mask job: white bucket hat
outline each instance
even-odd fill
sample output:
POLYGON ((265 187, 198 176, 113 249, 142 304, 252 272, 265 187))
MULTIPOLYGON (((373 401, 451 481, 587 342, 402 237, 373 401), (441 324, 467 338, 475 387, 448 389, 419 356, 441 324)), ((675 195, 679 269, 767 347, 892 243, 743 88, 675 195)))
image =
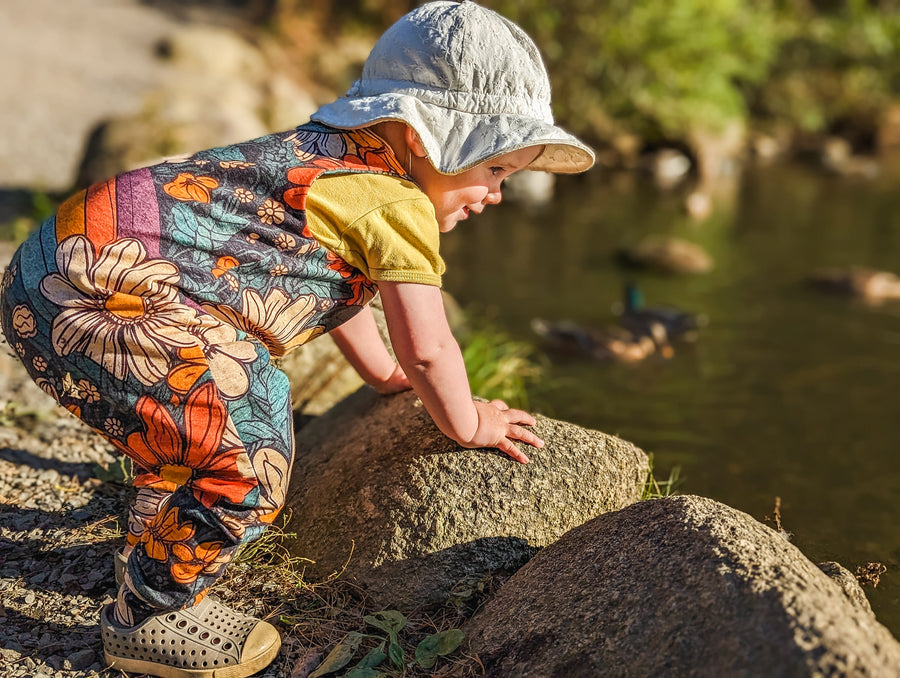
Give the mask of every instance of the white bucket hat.
POLYGON ((356 129, 386 120, 402 120, 418 133, 434 169, 443 174, 458 174, 496 156, 524 148, 543 145, 545 150, 526 169, 573 174, 591 168, 595 155, 587 145, 554 124, 550 104, 550 82, 536 46, 519 26, 470 0, 456 1, 441 0, 427 3, 403 16, 380 37, 366 60, 362 75, 343 97, 318 109, 310 119, 341 129, 356 129))

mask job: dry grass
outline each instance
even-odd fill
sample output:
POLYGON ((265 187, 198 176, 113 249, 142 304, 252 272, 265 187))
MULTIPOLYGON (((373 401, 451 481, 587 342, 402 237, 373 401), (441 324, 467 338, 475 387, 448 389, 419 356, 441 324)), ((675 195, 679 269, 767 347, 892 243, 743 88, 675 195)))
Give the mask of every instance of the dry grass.
MULTIPOLYGON (((215 593, 222 601, 236 609, 264 618, 277 625, 282 633, 283 648, 280 660, 285 677, 307 678, 349 634, 364 634, 358 650, 344 668, 330 675, 342 676, 371 650, 388 639, 385 633, 367 622, 366 617, 385 611, 368 599, 364 591, 339 574, 322 581, 307 581, 304 576, 305 560, 290 555, 284 543, 296 535, 285 533, 281 527, 272 526, 261 539, 245 547, 228 569, 224 578, 215 588, 215 593)), ((417 645, 428 635, 460 627, 494 588, 494 582, 477 582, 463 591, 458 599, 438 608, 400 611, 408 622, 396 637, 405 657, 403 669, 394 666, 387 657, 371 672, 358 675, 385 675, 410 677, 439 676, 450 678, 466 678, 484 674, 477 657, 466 656, 463 647, 439 660, 434 668, 424 670, 414 659, 417 645)))

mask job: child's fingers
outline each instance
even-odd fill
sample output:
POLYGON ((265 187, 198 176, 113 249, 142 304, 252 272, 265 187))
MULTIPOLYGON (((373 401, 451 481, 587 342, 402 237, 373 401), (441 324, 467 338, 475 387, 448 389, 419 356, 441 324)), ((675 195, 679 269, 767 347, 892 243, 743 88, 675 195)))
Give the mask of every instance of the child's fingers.
POLYGON ((524 411, 516 409, 508 409, 503 413, 507 421, 511 424, 519 424, 533 426, 536 422, 535 418, 530 414, 524 411))
POLYGON ((507 438, 500 442, 497 447, 503 452, 515 460, 523 464, 529 463, 529 458, 513 443, 507 438))
POLYGON ((511 439, 520 441, 536 448, 542 448, 545 442, 530 430, 522 427, 514 425, 510 427, 507 437, 511 439))
POLYGON ((498 409, 502 411, 506 411, 510 410, 509 406, 503 401, 499 399, 495 399, 489 402, 493 405, 498 409))

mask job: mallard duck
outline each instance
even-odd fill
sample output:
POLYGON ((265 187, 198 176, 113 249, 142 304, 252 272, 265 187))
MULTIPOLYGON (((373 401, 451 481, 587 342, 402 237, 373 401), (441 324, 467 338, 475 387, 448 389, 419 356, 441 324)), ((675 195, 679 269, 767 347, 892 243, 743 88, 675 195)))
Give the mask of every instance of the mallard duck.
POLYGON ((634 334, 651 337, 658 347, 672 341, 694 341, 698 336, 698 330, 707 323, 707 318, 702 315, 683 311, 671 306, 645 307, 643 293, 635 283, 626 283, 624 291, 624 301, 618 312, 620 324, 634 334))
POLYGON ((554 351, 569 355, 585 355, 595 359, 608 359, 624 362, 636 362, 644 359, 656 350, 656 345, 652 338, 645 336, 638 336, 623 327, 611 326, 603 328, 589 328, 567 321, 550 322, 536 317, 531 324, 533 331, 542 338, 547 347, 554 351))
POLYGON ((847 269, 823 269, 813 273, 809 278, 810 282, 821 289, 839 293, 859 298, 871 303, 878 303, 888 300, 900 299, 900 278, 893 273, 861 267, 851 267, 847 269))

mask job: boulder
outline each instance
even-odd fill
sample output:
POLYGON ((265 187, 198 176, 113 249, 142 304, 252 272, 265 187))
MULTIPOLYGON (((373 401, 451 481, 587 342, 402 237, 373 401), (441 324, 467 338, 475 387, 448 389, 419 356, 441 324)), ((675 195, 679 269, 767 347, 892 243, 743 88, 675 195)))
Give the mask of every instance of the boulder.
POLYGON ((252 139, 271 132, 278 132, 306 122, 316 106, 308 94, 274 66, 277 58, 228 28, 189 24, 167 38, 159 48, 169 67, 168 76, 158 87, 148 93, 142 109, 136 113, 113 117, 99 123, 90 133, 75 183, 84 186, 126 170, 155 163, 164 158, 189 154, 205 149, 252 139))
POLYGON ((741 512, 710 499, 689 495, 639 502, 615 513, 608 513, 572 530, 540 553, 508 580, 496 596, 466 627, 471 652, 477 653, 487 676, 568 676, 823 676, 827 675, 894 676, 900 663, 900 645, 876 618, 777 532, 741 512))
POLYGON ((381 398, 366 386, 300 430, 287 505, 291 516, 284 530, 297 536, 289 548, 293 554, 314 561, 307 566, 307 577, 322 578, 337 572, 356 580, 379 606, 410 608, 445 602, 456 584, 498 570, 514 570, 567 531, 603 513, 615 510, 639 500, 649 471, 647 455, 627 441, 538 415, 535 430, 547 443, 542 450, 528 449, 531 463, 523 466, 495 450, 466 450, 440 433, 413 392, 381 398))
POLYGON ((628 266, 655 269, 665 273, 680 274, 696 274, 709 272, 714 266, 713 260, 701 246, 681 238, 658 235, 648 235, 631 247, 623 248, 616 253, 620 262, 628 266))

